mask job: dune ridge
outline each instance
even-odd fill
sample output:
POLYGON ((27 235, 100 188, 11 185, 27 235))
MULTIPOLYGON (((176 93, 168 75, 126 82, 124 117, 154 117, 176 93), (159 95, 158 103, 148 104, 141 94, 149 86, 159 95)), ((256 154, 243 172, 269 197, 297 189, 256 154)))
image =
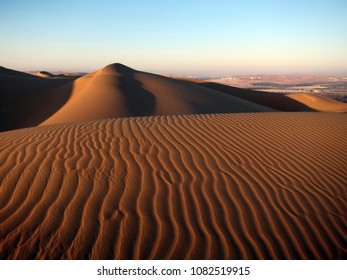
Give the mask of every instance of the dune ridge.
POLYGON ((270 112, 276 110, 216 91, 195 85, 153 74, 138 71, 118 63, 114 63, 107 66, 100 70, 84 76, 73 82, 71 96, 67 102, 54 114, 40 124, 43 125, 74 121, 82 121, 109 118, 139 116, 182 114, 211 113, 242 112, 270 112))
POLYGON ((340 102, 316 96, 298 94, 284 95, 244 89, 203 81, 188 79, 180 79, 139 71, 118 63, 114 63, 94 72, 81 77, 69 74, 63 74, 55 75, 46 71, 38 72, 36 76, 1 67, 0 72, 0 131, 43 125, 80 121, 85 121, 123 117, 162 115, 229 113, 271 112, 279 111, 292 112, 314 111, 331 112, 347 112, 347 104, 340 102))
POLYGON ((203 80, 183 78, 179 78, 179 80, 183 80, 191 83, 200 85, 204 87, 222 92, 227 94, 233 96, 280 111, 289 112, 310 112, 314 111, 327 112, 347 112, 347 104, 339 101, 324 97, 307 94, 281 94, 262 91, 255 91, 250 89, 240 88, 203 80))
POLYGON ((292 113, 275 112, 269 113, 179 115, 113 119, 42 126, 0 133, 0 258, 5 259, 345 259, 347 255, 346 231, 347 143, 347 115, 330 113, 292 113))
POLYGON ((56 76, 51 73, 47 71, 40 71, 36 73, 35 72, 35 76, 37 76, 45 78, 50 78, 56 76))
POLYGON ((68 73, 70 72, 64 73, 60 73, 54 74, 50 72, 46 71, 40 71, 36 73, 35 72, 35 76, 46 78, 77 78, 82 76, 81 74, 77 73, 68 73))
POLYGON ((77 77, 53 79, 49 79, 1 67, 0 68, 0 131, 36 126, 46 119, 59 109, 66 101, 69 97, 71 81, 77 77))

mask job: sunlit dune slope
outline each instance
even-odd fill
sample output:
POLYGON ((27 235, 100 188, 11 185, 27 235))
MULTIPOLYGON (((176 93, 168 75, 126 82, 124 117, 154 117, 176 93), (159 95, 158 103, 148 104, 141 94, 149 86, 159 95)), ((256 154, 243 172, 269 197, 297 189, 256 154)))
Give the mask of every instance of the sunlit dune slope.
POLYGON ((204 88, 199 86, 153 74, 137 71, 121 64, 111 64, 100 70, 80 78, 73 83, 72 87, 71 96, 63 106, 54 114, 41 124, 50 124, 74 121, 90 120, 108 118, 134 116, 163 115, 174 114, 216 113, 235 112, 267 112, 275 110, 225 94, 220 92, 204 88))
POLYGON ((342 102, 323 97, 306 94, 290 94, 286 95, 274 93, 239 88, 206 81, 194 79, 182 79, 191 83, 200 85, 207 88, 220 91, 232 96, 236 97, 258 104, 281 111, 290 112, 318 111, 327 112, 347 112, 347 104, 342 102))
POLYGON ((278 111, 287 111, 291 112, 304 111, 347 112, 347 104, 325 98, 308 95, 285 95, 241 89, 224 85, 189 79, 181 80, 154 74, 138 71, 121 64, 115 62, 93 73, 80 77, 69 74, 54 75, 46 71, 41 71, 36 76, 0 67, 0 131, 43 125, 77 121, 83 121, 122 117, 161 115, 221 113, 269 112, 278 111))
POLYGON ((313 109, 317 111, 326 112, 347 112, 347 104, 331 99, 325 97, 317 96, 306 94, 290 94, 292 95, 287 95, 288 97, 301 103, 301 104, 305 104, 308 107, 313 109))
MULTIPOLYGON (((159 116, 92 121, 45 126, 0 133, 0 259, 239 259, 347 259, 346 215, 347 167, 347 115, 331 113, 281 113, 272 113, 159 116)), ((139 80, 148 78, 141 74, 139 80)))

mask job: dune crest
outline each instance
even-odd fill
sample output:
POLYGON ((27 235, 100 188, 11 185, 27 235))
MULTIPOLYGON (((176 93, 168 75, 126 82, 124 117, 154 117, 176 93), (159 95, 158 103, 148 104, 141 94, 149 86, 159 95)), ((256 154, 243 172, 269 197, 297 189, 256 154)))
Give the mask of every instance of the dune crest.
POLYGON ((192 115, 186 116, 158 116, 102 120, 44 126, 0 133, 0 258, 5 259, 346 259, 347 255, 345 222, 347 175, 347 115, 330 113, 280 113, 192 115))
POLYGON ((35 76, 43 77, 46 78, 53 77, 55 76, 51 73, 47 71, 40 71, 36 73, 35 76))
POLYGON ((42 71, 36 76, 0 67, 0 130, 17 129, 0 133, 0 259, 347 259, 346 213, 347 169, 347 114, 338 112, 347 112, 347 104, 320 97, 303 94, 288 95, 260 92, 193 80, 181 80, 139 71, 116 62, 83 77, 63 77, 42 71))
POLYGON ((317 111, 326 112, 347 112, 347 104, 334 100, 325 97, 317 96, 306 94, 291 94, 286 96, 301 103, 317 111))
POLYGON ((63 107, 48 119, 41 124, 43 125, 74 121, 80 121, 119 117, 161 115, 207 113, 244 112, 265 112, 274 110, 266 107, 224 94, 219 92, 194 85, 153 74, 137 71, 122 64, 116 63, 107 66, 102 69, 90 74, 84 76, 80 78, 73 83, 71 97, 63 107))
POLYGON ((257 91, 249 89, 235 87, 222 84, 195 79, 177 78, 191 83, 200 85, 207 88, 216 90, 227 94, 233 96, 280 111, 289 112, 317 111, 326 112, 347 112, 347 104, 342 102, 323 97, 306 94, 281 94, 262 91, 257 91))
POLYGON ((46 119, 59 109, 64 103, 69 96, 70 90, 69 84, 77 77, 58 79, 51 79, 37 76, 1 67, 0 68, 0 131, 28 127, 37 125, 46 119))
POLYGON ((75 74, 68 73, 56 75, 46 71, 39 72, 36 76, 0 67, 0 74, 0 131, 40 125, 46 125, 79 121, 88 121, 111 118, 162 115, 234 113, 271 112, 279 111, 292 112, 312 111, 335 112, 347 112, 347 104, 325 98, 307 95, 285 95, 237 88, 209 82, 189 79, 177 79, 139 71, 119 63, 114 63, 92 73, 82 76, 75 74))

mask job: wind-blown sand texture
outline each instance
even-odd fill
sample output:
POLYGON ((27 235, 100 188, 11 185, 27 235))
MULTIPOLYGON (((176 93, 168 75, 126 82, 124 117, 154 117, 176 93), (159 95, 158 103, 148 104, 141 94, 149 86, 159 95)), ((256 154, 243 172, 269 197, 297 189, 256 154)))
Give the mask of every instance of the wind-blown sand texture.
POLYGON ((347 259, 346 224, 347 158, 347 115, 332 113, 290 113, 277 112, 271 113, 158 116, 90 121, 43 126, 0 133, 0 258, 5 259, 303 259, 347 259))

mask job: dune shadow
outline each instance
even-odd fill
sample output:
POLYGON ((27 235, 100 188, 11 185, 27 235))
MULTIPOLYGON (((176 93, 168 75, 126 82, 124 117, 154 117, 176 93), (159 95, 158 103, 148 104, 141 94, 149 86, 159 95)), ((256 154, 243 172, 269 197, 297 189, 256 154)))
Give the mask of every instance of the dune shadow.
POLYGON ((33 78, 24 78, 11 76, 3 77, 0 78, 1 83, 0 90, 0 131, 4 131, 29 127, 35 126, 41 123, 52 115, 62 107, 67 102, 71 95, 73 86, 73 82, 76 78, 47 79, 35 77, 33 78))
POLYGON ((143 84, 135 78, 136 71, 130 68, 120 64, 114 66, 120 75, 119 80, 119 88, 124 95, 127 105, 127 107, 132 115, 137 116, 146 116, 151 115, 154 113, 156 106, 156 99, 154 95, 150 92, 143 88, 143 84))
POLYGON ((40 124, 49 118, 54 114, 66 104, 70 98, 72 94, 74 86, 73 80, 69 82, 53 88, 47 91, 45 95, 41 96, 40 104, 38 102, 35 109, 36 115, 35 113, 35 118, 30 120, 35 126, 40 124))
POLYGON ((268 107, 278 110, 287 112, 304 111, 310 112, 317 111, 307 106, 284 95, 279 93, 274 93, 261 91, 257 91, 249 89, 245 89, 211 82, 204 82, 197 84, 207 88, 219 91, 224 93, 230 95, 249 101, 268 107))

